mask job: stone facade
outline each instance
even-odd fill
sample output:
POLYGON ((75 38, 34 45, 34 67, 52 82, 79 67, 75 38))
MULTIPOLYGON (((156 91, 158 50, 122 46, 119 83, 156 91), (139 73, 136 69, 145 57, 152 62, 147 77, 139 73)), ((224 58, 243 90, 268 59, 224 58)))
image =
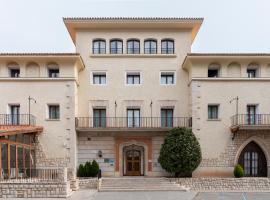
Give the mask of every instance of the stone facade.
POLYGON ((79 181, 79 188, 82 189, 89 189, 89 188, 93 189, 97 189, 98 179, 96 178, 80 178, 79 181))
POLYGON ((204 191, 219 192, 270 192, 270 178, 238 178, 240 179, 232 178, 180 178, 178 179, 170 179, 173 181, 179 184, 188 188, 193 191, 199 191, 206 192, 204 191))

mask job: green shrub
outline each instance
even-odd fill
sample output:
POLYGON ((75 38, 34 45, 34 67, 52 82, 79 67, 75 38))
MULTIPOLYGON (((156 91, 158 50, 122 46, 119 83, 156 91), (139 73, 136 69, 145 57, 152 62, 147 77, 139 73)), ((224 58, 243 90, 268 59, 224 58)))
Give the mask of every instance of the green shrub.
POLYGON ((85 177, 85 168, 83 164, 80 164, 78 169, 77 172, 77 176, 80 177, 85 177))
POLYGON ((160 151, 160 155, 158 160, 161 165, 167 172, 172 173, 177 177, 181 176, 182 177, 187 177, 191 176, 193 171, 197 168, 201 161, 202 156, 201 155, 201 151, 199 143, 197 139, 190 129, 184 128, 175 128, 170 130, 168 135, 166 136, 163 144, 160 151))
POLYGON ((244 171, 241 165, 237 164, 234 169, 234 177, 236 178, 240 178, 244 176, 244 171))
POLYGON ((92 170, 91 175, 92 177, 96 177, 99 171, 99 167, 98 163, 94 160, 93 159, 92 166, 92 170))
POLYGON ((78 169, 77 172, 77 176, 80 177, 96 177, 99 171, 99 166, 98 164, 94 159, 92 163, 91 162, 87 162, 83 165, 84 164, 80 164, 78 169))
POLYGON ((85 166, 85 177, 91 177, 92 167, 91 162, 86 162, 84 168, 85 166))

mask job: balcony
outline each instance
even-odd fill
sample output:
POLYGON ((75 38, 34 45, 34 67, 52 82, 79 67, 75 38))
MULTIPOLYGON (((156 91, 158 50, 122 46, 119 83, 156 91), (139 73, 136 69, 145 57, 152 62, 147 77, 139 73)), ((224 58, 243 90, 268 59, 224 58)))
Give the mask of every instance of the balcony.
POLYGON ((0 136, 6 135, 10 135, 24 133, 38 133, 42 132, 43 128, 39 126, 36 126, 36 120, 35 116, 27 114, 0 114, 0 136))
POLYGON ((270 114, 238 114, 231 117, 231 131, 234 133, 241 130, 250 131, 266 130, 270 130, 270 114))
POLYGON ((77 117, 75 120, 76 130, 79 132, 113 132, 117 133, 122 132, 129 132, 127 133, 136 132, 146 132, 144 131, 153 132, 166 132, 171 129, 175 127, 183 127, 192 128, 192 119, 189 117, 175 117, 171 118, 151 117, 134 117, 130 118, 126 117, 99 117, 95 118, 91 117, 77 117))

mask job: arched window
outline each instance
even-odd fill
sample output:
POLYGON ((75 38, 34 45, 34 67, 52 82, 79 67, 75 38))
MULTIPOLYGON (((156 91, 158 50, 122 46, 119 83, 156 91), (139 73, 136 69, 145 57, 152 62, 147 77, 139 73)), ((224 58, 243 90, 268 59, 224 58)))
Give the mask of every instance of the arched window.
POLYGON ((140 54, 140 41, 135 39, 131 39, 127 41, 127 53, 130 54, 140 54))
POLYGON ((40 75, 40 67, 37 63, 33 62, 31 62, 27 64, 26 67, 26 76, 29 77, 39 77, 40 75))
POLYGON ((9 71, 9 76, 13 78, 17 78, 20 77, 20 68, 19 64, 15 62, 10 62, 12 63, 8 63, 7 66, 7 67, 9 71))
POLYGON ((144 43, 144 53, 147 54, 156 54, 157 52, 157 41, 153 39, 147 39, 149 40, 145 40, 144 43))
POLYGON ((220 77, 220 73, 221 65, 218 63, 211 63, 208 67, 208 77, 213 78, 215 78, 220 77))
POLYGON ((255 63, 250 63, 247 68, 247 77, 250 78, 254 78, 259 77, 259 71, 260 73, 259 69, 260 70, 259 64, 255 63))
POLYGON ((161 53, 164 54, 174 54, 174 40, 170 39, 164 39, 163 41, 162 39, 161 46, 161 53))
POLYGON ((48 77, 51 78, 58 78, 60 73, 59 66, 57 63, 51 63, 47 64, 48 77))
POLYGON ((93 54, 105 54, 106 52, 106 41, 102 39, 95 39, 97 40, 93 40, 92 48, 93 48, 92 50, 93 54))
POLYGON ((122 40, 118 39, 113 39, 115 40, 111 40, 110 43, 110 53, 113 54, 122 54, 123 52, 123 44, 122 40))

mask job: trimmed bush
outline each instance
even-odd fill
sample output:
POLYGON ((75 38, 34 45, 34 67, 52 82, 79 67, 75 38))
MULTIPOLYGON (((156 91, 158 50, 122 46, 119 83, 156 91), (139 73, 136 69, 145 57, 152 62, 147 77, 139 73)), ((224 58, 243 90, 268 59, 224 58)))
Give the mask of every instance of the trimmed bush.
POLYGON ((234 169, 234 177, 236 178, 240 178, 244 176, 244 171, 241 165, 239 164, 237 164, 234 169))
POLYGON ((97 175, 99 171, 99 167, 98 163, 94 160, 93 159, 92 166, 92 171, 91 175, 94 177, 97 176, 97 175))
POLYGON ((99 171, 99 166, 98 164, 94 159, 92 163, 91 162, 87 162, 83 165, 84 164, 80 164, 78 169, 77 172, 77 176, 80 177, 96 177, 99 171))
POLYGON ((83 164, 80 164, 77 172, 77 176, 80 177, 84 177, 85 175, 85 169, 83 164))
POLYGON ((183 128, 175 128, 170 130, 168 135, 166 136, 163 144, 160 151, 160 155, 158 160, 162 168, 168 172, 173 174, 177 177, 188 177, 192 176, 192 172, 198 167, 202 159, 200 146, 198 141, 194 134, 192 133, 191 129, 183 128))

